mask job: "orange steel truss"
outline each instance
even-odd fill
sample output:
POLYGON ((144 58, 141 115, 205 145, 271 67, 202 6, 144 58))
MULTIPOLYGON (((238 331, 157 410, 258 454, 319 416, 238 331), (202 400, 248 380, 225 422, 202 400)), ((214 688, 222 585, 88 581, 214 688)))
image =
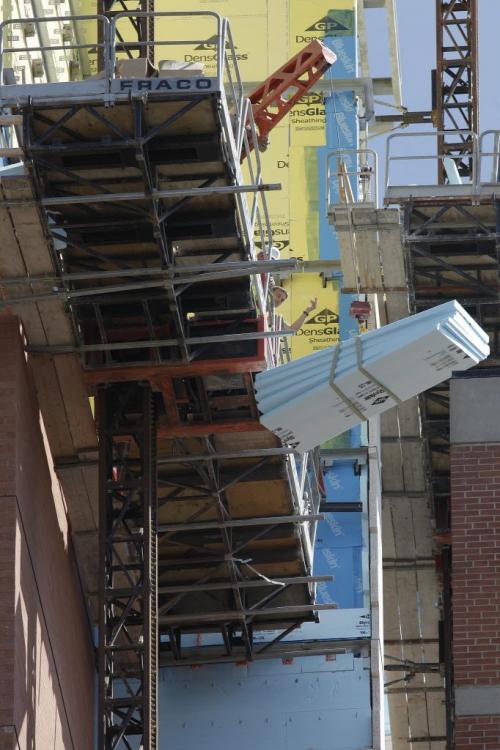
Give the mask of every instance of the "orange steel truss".
POLYGON ((318 40, 314 40, 277 70, 252 92, 249 96, 258 133, 259 147, 265 149, 268 134, 272 128, 276 126, 301 98, 322 76, 333 64, 336 60, 335 53, 318 40))

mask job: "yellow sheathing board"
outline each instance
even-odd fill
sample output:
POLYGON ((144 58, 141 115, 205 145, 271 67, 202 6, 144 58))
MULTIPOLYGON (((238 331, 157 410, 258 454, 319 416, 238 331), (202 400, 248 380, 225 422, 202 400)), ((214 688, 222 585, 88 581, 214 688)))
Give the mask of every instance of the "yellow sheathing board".
POLYGON ((318 211, 320 210, 318 193, 317 160, 316 147, 296 147, 290 149, 290 185, 289 189, 290 211, 290 245, 293 255, 311 260, 319 258, 319 232, 318 211))
POLYGON ((267 198, 268 204, 272 205, 275 198, 279 200, 283 199, 283 194, 287 194, 289 186, 289 128, 286 126, 278 126, 270 133, 270 142, 266 151, 260 155, 262 164, 264 182, 269 183, 279 183, 283 186, 281 191, 267 192, 267 198))
POLYGON ((291 111, 289 116, 290 134, 290 141, 292 146, 321 146, 326 144, 325 117, 325 109, 323 93, 311 91, 303 96, 297 104, 291 111))
POLYGON ((289 0, 290 34, 290 55, 294 54, 314 39, 323 39, 327 33, 334 34, 342 33, 344 26, 342 14, 336 14, 335 11, 347 10, 354 11, 354 0, 332 0, 325 2, 325 0, 289 0))
POLYGON ((339 324, 338 320, 339 298, 337 282, 330 282, 324 287, 322 278, 317 274, 306 274, 302 275, 294 275, 286 285, 289 295, 289 299, 283 307, 283 314, 286 321, 292 324, 309 304, 312 298, 317 297, 318 301, 316 309, 308 316, 303 326, 294 336, 289 338, 292 356, 295 359, 325 348, 330 347, 337 343, 339 339, 339 324))
POLYGON ((273 244, 280 250, 282 259, 287 259, 292 256, 295 257, 295 253, 290 253, 290 226, 289 216, 290 212, 288 196, 283 196, 279 199, 273 199, 269 212, 270 222, 273 234, 273 244))
MULTIPOLYGON (((287 54, 286 33, 278 34, 277 38, 283 36, 282 42, 275 43, 269 24, 269 8, 271 0, 257 0, 251 3, 240 0, 218 0, 208 3, 196 2, 192 0, 176 0, 176 2, 167 2, 161 5, 161 11, 213 11, 229 18, 231 30, 241 76, 244 81, 251 83, 260 83, 273 68, 275 55, 287 54), (273 63, 270 63, 270 50, 273 50, 273 63)), ((177 36, 197 40, 195 44, 177 46, 175 56, 172 49, 159 47, 155 51, 157 60, 171 58, 187 61, 204 63, 206 73, 210 75, 215 71, 215 44, 211 37, 215 32, 215 25, 210 34, 207 34, 207 22, 200 17, 193 16, 189 21, 189 35, 181 30, 177 36)), ((172 38, 172 30, 177 25, 179 30, 186 21, 157 17, 155 35, 157 40, 164 38, 172 38)), ((272 0, 272 4, 278 7, 273 13, 278 21, 277 11, 284 6, 284 0, 272 0)))

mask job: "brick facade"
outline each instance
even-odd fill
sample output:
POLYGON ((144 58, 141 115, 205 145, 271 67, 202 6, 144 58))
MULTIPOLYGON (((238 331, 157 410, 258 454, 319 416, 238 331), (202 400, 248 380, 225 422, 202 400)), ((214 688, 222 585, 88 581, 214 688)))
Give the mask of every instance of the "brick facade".
POLYGON ((500 693, 500 444, 496 443, 452 444, 451 453, 452 508, 452 553, 454 682, 458 712, 455 721, 455 750, 498 750, 500 746, 500 703, 496 700, 500 693), (465 696, 460 709, 459 696, 465 696))
POLYGON ((17 318, 0 314, 0 660, 0 750, 41 748, 55 750, 91 750, 93 743, 93 709, 94 669, 89 631, 71 546, 64 502, 55 476, 35 393, 24 351, 17 318))

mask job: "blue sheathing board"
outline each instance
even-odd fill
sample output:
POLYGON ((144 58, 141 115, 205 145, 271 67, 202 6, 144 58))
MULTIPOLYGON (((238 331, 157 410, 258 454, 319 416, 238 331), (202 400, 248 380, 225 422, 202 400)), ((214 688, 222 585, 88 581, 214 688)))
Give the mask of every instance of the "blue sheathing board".
POLYGON ((324 473, 324 485, 326 493, 326 499, 328 502, 355 501, 360 499, 360 477, 354 473, 354 460, 339 460, 334 462, 333 465, 325 468, 324 473))
MULTIPOLYGON (((368 571, 363 563, 363 554, 366 559, 367 525, 366 513, 335 513, 326 513, 325 520, 318 524, 317 539, 314 560, 314 573, 318 575, 328 574, 333 576, 333 582, 321 584, 318 588, 318 600, 322 603, 336 603, 339 609, 363 610, 365 599, 364 593, 368 588, 368 571)), ((336 233, 327 218, 327 154, 336 149, 357 149, 359 137, 355 95, 353 91, 334 92, 334 79, 353 79, 357 72, 357 48, 355 35, 342 35, 325 37, 324 43, 335 51, 338 60, 325 78, 332 81, 332 88, 325 98, 326 122, 326 146, 317 147, 319 205, 323 207, 318 216, 320 245, 319 254, 320 259, 339 259, 339 249, 336 233)), ((353 461, 338 460, 325 470, 324 481, 328 502, 360 501, 367 493, 366 474, 355 475, 353 461)), ((349 307, 355 296, 340 294, 339 320, 340 338, 345 339, 358 332, 358 325, 349 315, 349 307)), ((362 428, 356 427, 348 432, 347 441, 349 447, 358 448, 363 442, 362 428)), ((355 166, 356 158, 355 154, 346 157, 348 169, 355 166)), ((335 274, 340 281, 342 287, 342 274, 335 274)))
POLYGON ((182 668, 163 670, 160 675, 159 692, 160 738, 159 750, 192 750, 197 747, 206 750, 225 750, 233 747, 242 750, 356 750, 371 746, 370 678, 368 658, 347 653, 329 657, 311 657, 295 658, 284 663, 280 660, 260 661, 248 664, 207 666, 198 669, 182 668))

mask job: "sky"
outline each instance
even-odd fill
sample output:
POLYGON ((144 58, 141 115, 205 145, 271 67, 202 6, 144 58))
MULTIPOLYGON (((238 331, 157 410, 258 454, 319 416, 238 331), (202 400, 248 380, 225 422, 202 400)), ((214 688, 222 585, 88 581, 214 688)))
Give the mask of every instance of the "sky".
MULTIPOLYGON (((436 65, 435 33, 435 0, 396 0, 403 104, 411 111, 431 109, 431 71, 436 65)), ((480 131, 500 127, 500 87, 498 83, 498 72, 500 50, 498 44, 498 30, 500 26, 500 0, 479 0, 479 85, 480 131)), ((373 77, 389 75, 389 69, 384 11, 370 10, 367 14, 370 72, 373 77)), ((377 138, 370 144, 378 151, 380 159, 385 149, 382 139, 377 138)), ((413 126, 413 130, 423 130, 423 126, 413 126)))
MULTIPOLYGON (((409 109, 422 110, 431 108, 430 70, 435 66, 435 0, 396 0, 397 9, 401 71, 403 86, 403 102, 409 109)), ((498 84, 498 30, 500 26, 500 0, 479 0, 479 34, 480 128, 484 130, 495 126, 495 119, 500 127, 500 88, 498 84)), ((386 47, 386 37, 383 26, 383 16, 379 11, 368 11, 370 50, 370 65, 373 76, 388 74, 386 47)))

